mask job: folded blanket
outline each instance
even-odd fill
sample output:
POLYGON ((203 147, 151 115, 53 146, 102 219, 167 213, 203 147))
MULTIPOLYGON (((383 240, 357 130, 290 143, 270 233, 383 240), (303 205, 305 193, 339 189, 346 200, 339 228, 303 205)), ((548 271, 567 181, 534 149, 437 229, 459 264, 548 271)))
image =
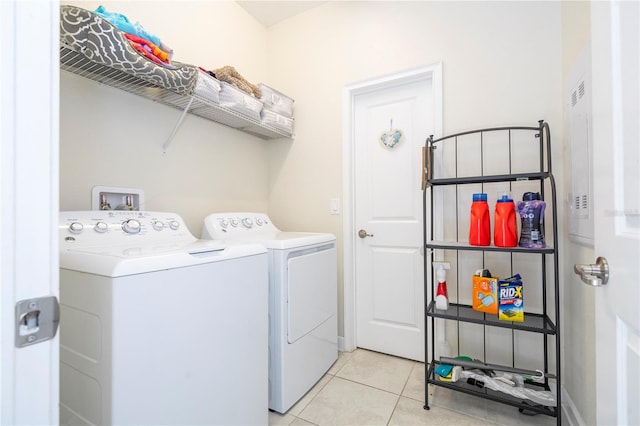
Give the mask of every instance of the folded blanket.
POLYGON ((230 66, 224 66, 224 67, 213 70, 212 71, 217 79, 235 85, 239 89, 245 92, 258 98, 262 97, 262 91, 258 86, 251 83, 246 80, 234 67, 230 66))

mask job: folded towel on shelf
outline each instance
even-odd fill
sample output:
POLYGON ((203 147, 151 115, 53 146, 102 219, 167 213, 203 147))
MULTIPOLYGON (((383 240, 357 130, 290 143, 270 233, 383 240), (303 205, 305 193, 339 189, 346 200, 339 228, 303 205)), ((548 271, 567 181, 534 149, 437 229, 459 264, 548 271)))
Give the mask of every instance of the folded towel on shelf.
POLYGON ((140 53, 157 64, 163 66, 167 67, 171 67, 168 54, 152 43, 147 40, 137 36, 128 33, 124 33, 124 35, 129 41, 134 48, 140 53))
POLYGON ((132 24, 125 15, 114 12, 109 12, 101 5, 93 12, 108 21, 117 28, 125 33, 131 34, 142 38, 154 44, 171 58, 173 54, 173 50, 161 41, 160 38, 150 33, 144 29, 142 25, 137 22, 132 24))
POLYGON ((262 97, 262 92, 260 87, 249 82, 232 66, 224 66, 224 67, 213 70, 212 71, 217 79, 232 84, 241 90, 245 92, 258 98, 262 97))

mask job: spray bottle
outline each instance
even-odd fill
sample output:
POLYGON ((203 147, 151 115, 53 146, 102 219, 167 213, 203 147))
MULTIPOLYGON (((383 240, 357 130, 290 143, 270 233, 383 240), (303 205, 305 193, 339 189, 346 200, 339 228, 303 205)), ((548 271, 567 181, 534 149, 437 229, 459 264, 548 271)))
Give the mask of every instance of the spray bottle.
POLYGON ((436 309, 443 310, 448 310, 448 294, 446 284, 446 269, 449 269, 450 267, 448 262, 437 262, 433 261, 433 266, 436 270, 436 278, 438 282, 435 301, 436 309))
MULTIPOLYGON (((448 296, 446 284, 446 270, 450 269, 450 265, 449 262, 443 261, 433 261, 432 265, 435 270, 438 283, 436 292, 435 305, 436 309, 443 310, 448 309, 448 296)), ((437 348, 439 356, 446 356, 451 353, 451 351, 445 335, 445 319, 438 319, 436 322, 436 334, 438 337, 437 348)))

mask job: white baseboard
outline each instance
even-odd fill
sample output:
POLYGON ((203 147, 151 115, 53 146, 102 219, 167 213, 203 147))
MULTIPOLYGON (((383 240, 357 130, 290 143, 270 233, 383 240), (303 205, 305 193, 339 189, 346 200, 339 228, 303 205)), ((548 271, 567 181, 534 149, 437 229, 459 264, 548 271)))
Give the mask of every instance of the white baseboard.
POLYGON ((560 415, 564 413, 568 426, 578 426, 586 424, 582 418, 578 410, 566 389, 563 385, 561 389, 562 395, 562 405, 560 415))

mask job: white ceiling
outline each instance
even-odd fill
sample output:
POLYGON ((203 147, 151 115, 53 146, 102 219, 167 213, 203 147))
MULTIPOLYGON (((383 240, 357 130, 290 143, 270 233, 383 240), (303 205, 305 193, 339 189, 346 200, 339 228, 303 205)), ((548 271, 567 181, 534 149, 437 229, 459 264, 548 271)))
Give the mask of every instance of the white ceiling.
POLYGON ((265 26, 268 27, 288 18, 316 7, 328 1, 312 1, 300 0, 278 1, 264 0, 262 1, 237 1, 238 4, 257 20, 265 26))

